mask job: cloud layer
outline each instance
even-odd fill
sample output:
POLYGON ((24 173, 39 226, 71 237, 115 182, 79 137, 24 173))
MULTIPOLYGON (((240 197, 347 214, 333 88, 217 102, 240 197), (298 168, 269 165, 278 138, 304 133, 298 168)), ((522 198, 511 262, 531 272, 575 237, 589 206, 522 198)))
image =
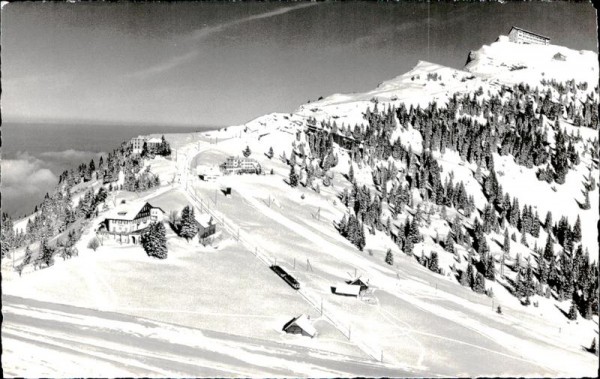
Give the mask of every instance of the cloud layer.
POLYGON ((2 211, 14 215, 20 215, 31 212, 34 205, 31 205, 42 199, 46 192, 48 192, 55 186, 58 181, 57 177, 50 169, 46 168, 44 162, 36 158, 23 153, 18 159, 3 159, 1 163, 1 182, 2 204, 2 211), (37 200, 32 203, 33 199, 37 200))
POLYGON ((31 213, 36 205, 42 201, 45 193, 52 191, 58 182, 58 176, 66 169, 75 168, 81 163, 88 163, 93 158, 97 163, 99 156, 106 154, 93 152, 69 149, 62 151, 41 152, 38 157, 25 153, 20 152, 12 159, 1 159, 1 177, 2 211, 16 217, 31 213))

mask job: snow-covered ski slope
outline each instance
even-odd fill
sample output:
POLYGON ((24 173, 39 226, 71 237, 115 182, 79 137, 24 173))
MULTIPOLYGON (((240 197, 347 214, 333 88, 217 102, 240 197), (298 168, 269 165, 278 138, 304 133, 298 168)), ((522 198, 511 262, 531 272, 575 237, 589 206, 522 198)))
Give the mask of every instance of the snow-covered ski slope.
POLYGON ((408 376, 412 373, 362 359, 278 342, 168 324, 122 314, 89 309, 10 296, 5 296, 3 310, 3 348, 2 361, 5 377, 23 376, 28 377, 77 377, 83 375, 93 377, 249 377, 293 377, 310 376, 333 377, 361 375, 392 376, 408 376))

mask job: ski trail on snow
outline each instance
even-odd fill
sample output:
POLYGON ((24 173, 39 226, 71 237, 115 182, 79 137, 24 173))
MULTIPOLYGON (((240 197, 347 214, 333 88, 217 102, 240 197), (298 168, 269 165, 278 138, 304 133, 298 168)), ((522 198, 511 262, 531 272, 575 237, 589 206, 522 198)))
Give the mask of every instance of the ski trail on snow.
MULTIPOLYGON (((321 237, 302 225, 297 223, 268 207, 254 197, 247 195, 245 190, 239 192, 248 203, 266 216, 277 222, 299 236, 323 247, 337 258, 343 261, 352 260, 352 264, 363 267, 369 275, 377 277, 379 286, 384 289, 422 310, 447 319, 479 334, 498 344, 502 341, 507 341, 511 348, 515 348, 526 353, 535 349, 522 349, 523 339, 518 338, 501 331, 482 324, 476 320, 457 316, 448 312, 443 312, 443 307, 428 304, 407 294, 401 294, 401 290, 395 285, 395 280, 380 272, 384 270, 390 272, 388 268, 378 266, 374 267, 372 263, 363 259, 355 254, 349 255, 347 251, 321 237)), ((497 352, 508 357, 529 363, 537 362, 544 365, 545 369, 555 364, 549 362, 541 362, 537 359, 533 360, 497 352)), ((476 345, 471 346, 490 351, 484 347, 476 345)), ((454 340, 456 342, 468 343, 464 341, 454 340)), ((420 333, 426 335, 424 331, 420 333)), ((559 369, 555 366, 554 370, 559 369)))

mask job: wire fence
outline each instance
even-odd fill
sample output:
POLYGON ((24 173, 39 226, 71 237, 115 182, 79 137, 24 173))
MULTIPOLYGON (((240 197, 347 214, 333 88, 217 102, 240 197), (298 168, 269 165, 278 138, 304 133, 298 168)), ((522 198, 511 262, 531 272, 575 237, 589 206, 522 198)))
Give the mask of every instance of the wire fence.
MULTIPOLYGON (((366 338, 358 330, 352 330, 352 325, 349 321, 338 319, 330 309, 334 307, 323 301, 322 297, 316 296, 304 287, 296 291, 314 308, 347 338, 360 348, 364 352, 373 359, 378 361, 382 361, 383 351, 378 347, 366 342, 366 338)), ((214 205, 211 209, 207 202, 203 201, 197 193, 197 191, 188 187, 187 191, 191 198, 197 203, 197 207, 201 212, 205 212, 211 215, 216 223, 222 227, 235 238, 238 242, 243 244, 247 249, 266 265, 270 267, 276 263, 276 259, 271 257, 259 247, 249 240, 244 230, 222 214, 216 211, 214 205)))

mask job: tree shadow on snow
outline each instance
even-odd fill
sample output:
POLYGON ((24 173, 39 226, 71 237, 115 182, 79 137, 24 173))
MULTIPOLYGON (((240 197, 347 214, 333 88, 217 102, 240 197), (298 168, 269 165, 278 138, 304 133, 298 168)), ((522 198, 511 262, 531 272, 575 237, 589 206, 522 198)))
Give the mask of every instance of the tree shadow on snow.
POLYGON ((569 313, 565 311, 557 305, 555 304, 554 306, 568 319, 569 319, 568 314, 569 313))

